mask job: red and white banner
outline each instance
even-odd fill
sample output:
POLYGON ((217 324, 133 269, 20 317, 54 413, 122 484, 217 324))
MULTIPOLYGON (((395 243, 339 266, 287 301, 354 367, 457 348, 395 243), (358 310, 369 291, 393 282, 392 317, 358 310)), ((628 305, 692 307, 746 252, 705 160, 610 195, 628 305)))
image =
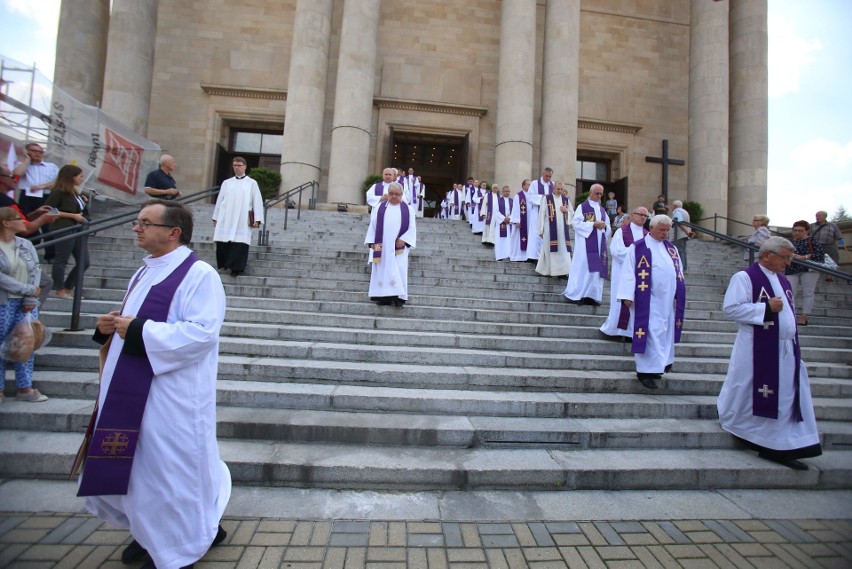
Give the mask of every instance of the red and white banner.
POLYGON ((150 198, 143 192, 146 174, 159 168, 160 147, 94 106, 85 105, 52 84, 37 71, 24 74, 19 73, 10 84, 13 88, 0 91, 0 137, 21 149, 27 142, 38 142, 46 147, 45 160, 57 165, 74 164, 82 168, 86 176, 85 186, 116 200, 126 203, 137 203, 150 198), (30 75, 34 84, 28 89, 24 84, 30 75), (33 97, 34 92, 42 95, 33 97))

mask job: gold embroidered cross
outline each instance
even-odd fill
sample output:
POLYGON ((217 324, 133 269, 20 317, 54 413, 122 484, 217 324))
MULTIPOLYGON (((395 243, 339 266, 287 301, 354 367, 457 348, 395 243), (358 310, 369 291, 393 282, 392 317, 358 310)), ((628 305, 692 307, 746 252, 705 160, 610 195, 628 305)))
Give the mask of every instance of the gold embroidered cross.
POLYGON ((649 273, 643 269, 638 275, 640 278, 644 280, 648 275, 649 277, 649 273))
POLYGON ((649 289, 649 285, 644 282, 642 282, 636 287, 639 288, 643 293, 648 287, 649 289))
POLYGON ((641 339, 646 334, 641 327, 635 332, 635 336, 641 339))
POLYGON ((768 398, 770 394, 774 394, 773 390, 769 389, 768 385, 764 384, 761 389, 757 390, 759 391, 757 392, 762 394, 764 398, 768 398))
POLYGON ((106 436, 101 444, 101 450, 106 454, 112 456, 119 454, 123 454, 128 447, 129 441, 127 437, 124 433, 116 431, 106 436))
POLYGON ((770 321, 764 323, 763 328, 764 330, 768 330, 770 326, 774 326, 774 322, 770 321))

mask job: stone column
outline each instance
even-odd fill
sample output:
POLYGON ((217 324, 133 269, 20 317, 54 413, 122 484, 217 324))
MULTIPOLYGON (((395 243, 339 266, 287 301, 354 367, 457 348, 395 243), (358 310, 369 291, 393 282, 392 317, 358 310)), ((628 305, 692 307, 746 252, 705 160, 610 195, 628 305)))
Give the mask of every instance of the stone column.
POLYGON ((54 84, 79 101, 88 105, 100 105, 102 96, 109 21, 109 0, 62 0, 60 11, 56 50, 54 77, 54 84))
POLYGON ((729 141, 730 147, 728 217, 748 223, 754 214, 765 214, 767 209, 768 117, 768 45, 767 0, 750 0, 746 2, 730 2, 730 134, 729 141))
POLYGON ((298 0, 296 11, 289 69, 281 170, 283 192, 312 180, 319 181, 322 147, 328 64, 333 0, 298 0))
POLYGON ((333 118, 327 201, 363 204, 365 199, 361 189, 361 183, 367 174, 370 149, 373 102, 376 72, 377 40, 380 11, 380 0, 345 0, 342 25, 333 118))
POLYGON ((529 0, 503 0, 501 12, 501 31, 499 60, 498 99, 496 127, 495 171, 494 183, 517 188, 522 180, 532 175, 532 148, 535 74, 536 14, 536 2, 529 0))
POLYGON ((147 136, 149 111, 153 72, 158 6, 157 0, 113 0, 109 29, 107 54, 104 78, 102 109, 108 114, 121 121, 137 133, 147 136))
MULTIPOLYGON (((702 0, 691 0, 690 39, 689 102, 688 200, 701 202, 705 217, 715 215, 727 216, 729 95, 728 90, 728 3, 702 0)), ((725 233, 727 225, 722 219, 718 226, 720 232, 725 233)))
MULTIPOLYGON (((541 130, 541 168, 550 167, 554 169, 555 179, 562 179, 567 184, 574 185, 576 180, 576 160, 579 96, 580 3, 575 0, 550 0, 546 3, 541 130)), ((573 191, 568 190, 573 202, 573 191)))

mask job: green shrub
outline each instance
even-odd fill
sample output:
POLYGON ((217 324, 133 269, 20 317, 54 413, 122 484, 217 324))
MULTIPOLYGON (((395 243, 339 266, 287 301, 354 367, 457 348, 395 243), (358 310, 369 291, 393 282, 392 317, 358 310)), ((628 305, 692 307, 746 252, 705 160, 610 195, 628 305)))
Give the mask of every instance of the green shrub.
POLYGON ((250 171, 250 177, 256 181, 259 187, 262 196, 264 200, 268 200, 278 196, 282 180, 281 173, 266 168, 258 167, 250 171))
POLYGON ((703 217, 704 211, 702 206, 699 202, 695 201, 683 201, 683 208, 688 212, 690 217, 691 223, 698 223, 703 217))
POLYGON ((362 184, 362 192, 366 193, 366 191, 377 183, 383 181, 383 176, 376 174, 369 174, 364 180, 362 184))

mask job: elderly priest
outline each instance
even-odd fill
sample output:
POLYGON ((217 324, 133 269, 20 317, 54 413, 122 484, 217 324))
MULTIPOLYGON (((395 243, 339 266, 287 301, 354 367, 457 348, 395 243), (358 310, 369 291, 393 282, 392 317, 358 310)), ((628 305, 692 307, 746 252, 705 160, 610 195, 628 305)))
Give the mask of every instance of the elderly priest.
POLYGON ((820 456, 821 450, 806 366, 801 358, 792 289, 783 272, 790 264, 796 249, 791 242, 781 237, 771 237, 760 246, 759 261, 748 268, 733 275, 724 299, 723 309, 726 316, 739 325, 727 375, 717 402, 721 426, 758 453, 760 457, 797 470, 807 470, 809 466, 798 459, 820 456))
POLYGON ((398 182, 392 182, 388 189, 388 199, 371 211, 371 219, 365 241, 371 252, 371 274, 369 290, 370 299, 380 305, 391 305, 401 307, 408 299, 408 265, 409 249, 416 246, 416 217, 412 207, 402 201, 403 188, 398 182))

